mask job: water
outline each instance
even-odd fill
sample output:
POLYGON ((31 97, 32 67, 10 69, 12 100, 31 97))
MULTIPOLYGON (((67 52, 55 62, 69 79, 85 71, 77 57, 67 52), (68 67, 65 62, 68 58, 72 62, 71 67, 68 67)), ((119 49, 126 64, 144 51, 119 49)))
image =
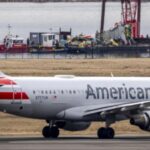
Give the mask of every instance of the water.
MULTIPOLYGON (((11 33, 22 36, 22 37, 26 38, 29 36, 29 32, 35 32, 54 31, 58 31, 59 27, 63 27, 61 28, 68 31, 71 26, 74 36, 81 33, 94 35, 97 29, 99 31, 100 21, 101 3, 0 3, 0 40, 2 40, 4 36, 8 33, 8 24, 12 25, 11 33)), ((113 27, 115 23, 121 21, 121 8, 120 3, 107 3, 105 29, 109 29, 113 27)), ((141 31, 143 35, 150 34, 149 25, 150 27, 150 20, 148 17, 150 12, 149 7, 150 9, 150 3, 143 3, 142 6, 142 29, 141 31)))

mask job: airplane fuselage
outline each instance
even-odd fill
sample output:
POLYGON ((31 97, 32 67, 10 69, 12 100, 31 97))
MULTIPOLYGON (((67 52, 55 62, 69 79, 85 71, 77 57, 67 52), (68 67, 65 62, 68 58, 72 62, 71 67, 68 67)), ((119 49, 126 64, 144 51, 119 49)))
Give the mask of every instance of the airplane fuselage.
MULTIPOLYGON (((1 111, 21 116, 50 120, 64 119, 58 116, 59 113, 67 109, 81 106, 100 105, 104 107, 113 104, 119 105, 138 101, 146 101, 150 100, 150 78, 141 78, 115 77, 73 77, 57 76, 55 77, 7 77, 10 81, 2 86, 0 88, 0 109, 1 111)), ((91 118, 91 121, 95 120, 95 118, 91 118)), ((0 79, 1 83, 3 79, 0 79)))

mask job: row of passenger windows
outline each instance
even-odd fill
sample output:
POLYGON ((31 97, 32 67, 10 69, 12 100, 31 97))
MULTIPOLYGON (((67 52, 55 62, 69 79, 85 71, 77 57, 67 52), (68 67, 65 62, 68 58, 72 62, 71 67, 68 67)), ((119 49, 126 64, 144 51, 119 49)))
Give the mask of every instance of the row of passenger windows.
POLYGON ((78 94, 85 93, 84 90, 51 90, 49 91, 47 90, 43 91, 45 90, 38 91, 40 90, 36 91, 34 89, 33 94, 78 94))

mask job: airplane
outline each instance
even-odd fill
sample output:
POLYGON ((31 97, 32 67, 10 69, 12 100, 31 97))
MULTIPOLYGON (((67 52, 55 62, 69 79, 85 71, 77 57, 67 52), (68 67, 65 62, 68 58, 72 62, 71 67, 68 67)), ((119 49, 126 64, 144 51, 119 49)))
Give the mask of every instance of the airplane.
POLYGON ((97 133, 98 139, 111 139, 115 137, 115 130, 110 126, 118 121, 126 120, 130 120, 131 125, 134 125, 145 131, 150 131, 150 77, 82 77, 71 75, 57 75, 53 77, 14 77, 10 76, 0 73, 0 111, 3 112, 15 115, 37 119, 46 120, 47 124, 43 129, 42 133, 45 138, 57 138, 59 135, 59 129, 62 129, 70 131, 81 131, 86 129, 90 126, 91 122, 104 122, 105 126, 98 129, 97 133))

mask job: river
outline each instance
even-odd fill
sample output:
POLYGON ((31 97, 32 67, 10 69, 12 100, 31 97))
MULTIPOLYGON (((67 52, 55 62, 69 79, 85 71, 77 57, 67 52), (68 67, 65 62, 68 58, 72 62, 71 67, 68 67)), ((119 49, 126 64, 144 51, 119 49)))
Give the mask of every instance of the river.
MULTIPOLYGON (((0 39, 1 41, 8 32, 8 23, 11 27, 10 29, 11 33, 15 35, 19 35, 25 38, 25 39, 29 36, 29 32, 37 32, 54 31, 58 31, 60 26, 63 30, 69 30, 71 26, 73 35, 76 35, 81 33, 94 35, 96 31, 100 28, 101 3, 94 2, 96 3, 0 3, 0 39)), ((107 3, 105 29, 109 29, 113 27, 115 23, 121 21, 121 7, 120 3, 107 3)), ((149 25, 150 27, 150 21, 149 17, 150 9, 150 3, 142 3, 142 18, 141 33, 144 35, 150 34, 149 25)))

